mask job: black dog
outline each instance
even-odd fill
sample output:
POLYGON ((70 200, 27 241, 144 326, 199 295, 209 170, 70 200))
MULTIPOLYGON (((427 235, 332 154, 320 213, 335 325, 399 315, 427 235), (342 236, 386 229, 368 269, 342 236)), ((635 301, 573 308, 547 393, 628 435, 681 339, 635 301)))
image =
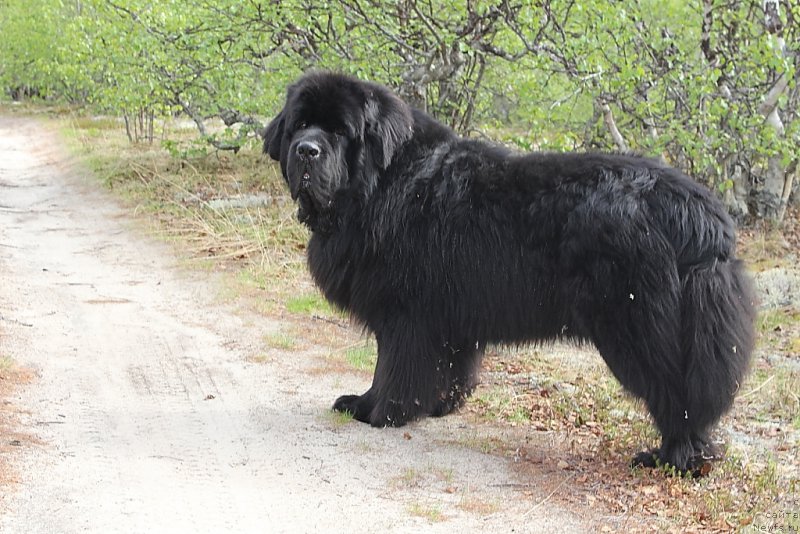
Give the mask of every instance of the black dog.
POLYGON ((377 336, 378 358, 372 386, 362 395, 342 395, 332 406, 374 426, 398 426, 427 415, 442 416, 462 404, 473 388, 484 347, 489 343, 519 343, 567 339, 593 342, 620 383, 633 395, 644 400, 662 436, 661 448, 638 454, 633 463, 651 466, 664 462, 682 471, 695 470, 717 454, 708 433, 730 406, 747 369, 753 345, 754 297, 742 263, 734 258, 734 227, 720 202, 690 178, 658 161, 630 155, 534 153, 520 156, 504 148, 462 138, 427 115, 406 105, 386 88, 337 74, 313 73, 289 87, 285 107, 265 130, 264 150, 278 162, 299 209, 298 218, 312 230, 307 257, 312 276, 328 300, 352 314, 377 336))

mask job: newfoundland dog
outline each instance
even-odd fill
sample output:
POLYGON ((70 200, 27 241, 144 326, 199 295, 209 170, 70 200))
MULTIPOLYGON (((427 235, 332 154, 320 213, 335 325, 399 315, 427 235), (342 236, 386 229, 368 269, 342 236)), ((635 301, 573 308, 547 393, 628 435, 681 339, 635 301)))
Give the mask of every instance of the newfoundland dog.
POLYGON ((288 88, 285 106, 264 131, 264 151, 279 162, 291 195, 298 205, 298 218, 312 231, 307 253, 310 272, 327 299, 353 316, 377 337, 378 357, 372 385, 364 394, 339 396, 332 408, 377 427, 398 426, 428 415, 443 416, 461 405, 476 385, 481 358, 487 344, 570 340, 592 342, 624 389, 644 402, 662 436, 660 447, 635 455, 634 465, 667 465, 696 474, 718 455, 709 433, 731 404, 747 370, 753 346, 754 297, 742 263, 735 258, 734 225, 720 202, 701 185, 657 160, 632 155, 591 153, 519 153, 480 141, 462 138, 423 112, 413 109, 384 87, 339 74, 309 73, 288 88))

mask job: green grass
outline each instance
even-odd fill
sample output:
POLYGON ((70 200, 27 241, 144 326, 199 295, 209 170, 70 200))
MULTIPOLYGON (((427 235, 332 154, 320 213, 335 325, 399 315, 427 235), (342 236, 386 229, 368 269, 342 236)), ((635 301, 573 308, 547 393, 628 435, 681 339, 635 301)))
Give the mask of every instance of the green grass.
POLYGON ((373 371, 377 362, 377 347, 374 341, 367 341, 360 345, 348 348, 345 352, 345 359, 349 365, 361 371, 373 371))
POLYGON ((778 503, 788 494, 795 495, 800 481, 794 479, 787 484, 779 475, 779 464, 772 453, 764 452, 764 458, 753 459, 737 448, 730 448, 723 461, 715 466, 715 472, 710 479, 699 481, 683 481, 686 487, 696 490, 712 517, 725 517, 728 522, 737 525, 745 525, 752 521, 757 524, 767 514, 782 510, 778 503), (736 484, 727 484, 723 481, 730 476, 736 480, 736 484))
POLYGON ((9 357, 5 356, 0 356, 0 372, 6 372, 10 370, 15 368, 14 360, 9 357))
POLYGON ((795 327, 800 326, 800 311, 789 307, 766 310, 760 312, 756 322, 758 330, 762 333, 779 332, 787 329, 791 327, 795 327))
POLYGON ((269 348, 284 350, 288 351, 297 347, 297 339, 294 337, 286 333, 279 332, 265 336, 264 341, 269 348))
POLYGON ((262 364, 274 361, 274 356, 264 352, 262 352, 252 355, 248 358, 251 362, 262 364))
POLYGON ((290 298, 286 302, 286 309, 292 313, 313 316, 311 315, 332 316, 337 314, 332 307, 323 297, 319 292, 304 294, 290 298))
POLYGON ((795 427, 798 423, 800 408, 800 370, 782 366, 777 366, 767 369, 756 369, 747 382, 743 392, 739 396, 738 402, 745 404, 758 415, 759 420, 771 422, 779 421, 795 427))
POLYGON ((800 357, 800 310, 790 307, 780 308, 762 311, 757 318, 756 324, 759 335, 758 343, 772 351, 780 353, 790 357, 800 357))
POLYGON ((498 420, 496 419, 506 420, 510 419, 512 415, 517 418, 523 407, 516 403, 513 390, 507 387, 501 386, 494 386, 489 389, 481 391, 474 395, 470 401, 480 407, 484 417, 489 419, 498 420))
POLYGON ((325 420, 329 422, 334 428, 338 428, 346 425, 354 421, 353 415, 348 412, 341 412, 332 410, 328 410, 324 412, 324 416, 325 420))
POLYGON ((397 479, 398 482, 405 486, 409 487, 419 485, 422 478, 422 476, 415 468, 407 468, 397 479))
POLYGON ((447 484, 452 484, 455 479, 455 472, 453 468, 435 468, 434 472, 437 478, 447 484))
POLYGON ((413 503, 408 506, 409 514, 426 519, 431 523, 444 522, 447 518, 438 506, 426 505, 418 503, 413 503))

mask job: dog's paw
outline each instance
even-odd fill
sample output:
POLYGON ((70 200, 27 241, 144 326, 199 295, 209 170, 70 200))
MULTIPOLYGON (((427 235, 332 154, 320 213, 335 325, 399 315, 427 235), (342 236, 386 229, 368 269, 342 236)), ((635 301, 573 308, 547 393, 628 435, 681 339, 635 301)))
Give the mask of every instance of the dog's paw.
POLYGON ((655 468, 660 466, 661 462, 659 454, 659 449, 652 449, 650 450, 637 453, 631 461, 631 467, 655 468))
POLYGON ((331 409, 335 411, 350 413, 354 419, 367 423, 374 427, 400 427, 413 420, 417 420, 426 414, 420 412, 420 406, 413 402, 404 403, 392 401, 380 402, 375 402, 368 392, 363 395, 345 395, 338 398, 331 409))
POLYGON ((367 394, 362 395, 343 395, 336 400, 332 408, 335 411, 349 413, 355 419, 362 422, 370 423, 370 414, 373 410, 373 405, 367 394))
POLYGON ((699 453, 691 456, 684 461, 680 462, 672 462, 662 457, 661 449, 652 449, 648 451, 643 451, 635 455, 631 462, 631 466, 635 468, 638 467, 660 469, 667 475, 697 478, 708 475, 713 469, 713 461, 719 460, 719 456, 710 456, 704 453, 699 453))
POLYGON ((374 427, 398 427, 403 426, 409 421, 414 418, 412 414, 408 410, 403 408, 401 404, 390 402, 383 406, 376 407, 370 417, 370 424, 374 427))

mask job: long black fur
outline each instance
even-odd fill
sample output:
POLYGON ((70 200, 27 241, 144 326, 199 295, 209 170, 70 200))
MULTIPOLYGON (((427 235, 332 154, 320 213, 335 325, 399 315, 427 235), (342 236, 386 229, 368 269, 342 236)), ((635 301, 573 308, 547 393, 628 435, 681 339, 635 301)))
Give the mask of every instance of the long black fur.
POLYGON ((307 260, 312 276, 327 298, 361 322, 377 337, 378 359, 372 386, 362 395, 342 395, 333 406, 375 426, 399 426, 426 415, 443 416, 463 403, 477 382, 477 371, 486 345, 567 339, 592 342, 625 389, 645 402, 663 438, 659 448, 637 455, 633 462, 649 466, 664 463, 683 471, 695 470, 717 454, 709 432, 731 405, 748 367, 753 345, 754 298, 742 263, 735 258, 734 225, 719 201, 702 186, 659 161, 631 155, 530 153, 525 155, 459 136, 424 113, 412 109, 382 86, 331 73, 311 73, 289 87, 285 107, 266 129, 264 150, 279 162, 293 198, 299 203, 298 216, 311 230, 307 260))

